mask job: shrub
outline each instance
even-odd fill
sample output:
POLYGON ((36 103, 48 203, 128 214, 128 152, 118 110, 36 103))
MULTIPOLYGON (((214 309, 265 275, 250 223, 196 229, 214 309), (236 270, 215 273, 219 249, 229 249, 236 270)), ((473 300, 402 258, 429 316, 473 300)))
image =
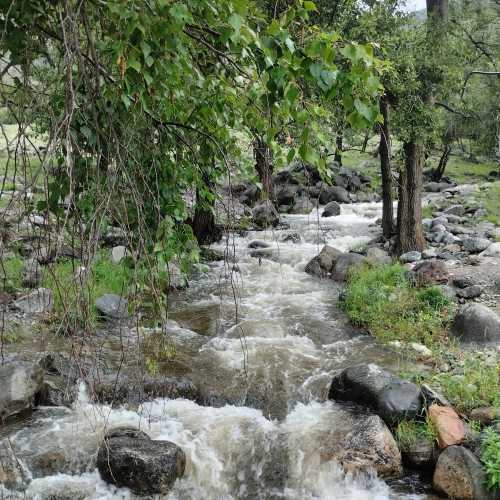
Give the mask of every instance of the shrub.
POLYGON ((500 433, 493 428, 490 427, 485 430, 485 437, 483 443, 483 448, 482 461, 484 465, 487 477, 487 485, 489 489, 494 490, 500 488, 500 433))

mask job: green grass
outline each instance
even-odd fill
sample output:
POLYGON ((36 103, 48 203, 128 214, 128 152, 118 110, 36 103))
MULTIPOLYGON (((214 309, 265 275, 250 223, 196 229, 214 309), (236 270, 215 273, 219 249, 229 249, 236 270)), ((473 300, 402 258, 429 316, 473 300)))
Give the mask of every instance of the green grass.
POLYGON ((487 480, 487 486, 490 490, 494 490, 500 488, 500 433, 493 428, 489 428, 485 430, 485 438, 483 442, 483 446, 482 461, 486 472, 487 480))
MULTIPOLYGON (((471 162, 464 158, 459 156, 451 156, 445 171, 445 176, 449 176, 453 180, 459 184, 470 183, 485 181, 488 177, 491 171, 498 170, 499 166, 498 163, 486 160, 482 160, 478 163, 471 162)), ((439 158, 435 157, 431 157, 431 161, 432 165, 437 165, 439 162, 439 158)))
POLYGON ((13 292, 20 289, 22 285, 22 281, 21 277, 23 265, 22 259, 18 256, 12 256, 2 259, 0 265, 0 288, 8 292, 13 292))
POLYGON ((343 306, 350 319, 355 325, 366 328, 375 337, 385 342, 397 340, 409 342, 420 342, 432 349, 446 340, 446 325, 449 320, 453 308, 448 298, 436 287, 421 289, 415 288, 405 277, 406 268, 399 264, 393 264, 384 266, 372 267, 365 267, 353 273, 348 280, 343 306))
POLYGON ((488 190, 481 195, 481 200, 482 198, 484 208, 487 212, 486 220, 495 224, 496 225, 500 225, 500 182, 496 182, 490 186, 488 190))
POLYGON ((404 420, 399 423, 395 431, 395 437, 400 449, 404 452, 408 450, 419 441, 423 439, 431 443, 436 440, 436 433, 432 424, 427 417, 424 421, 404 420))
POLYGON ((433 216, 433 210, 431 206, 429 205, 427 205, 422 207, 422 217, 423 219, 428 218, 432 218, 433 216))
POLYGON ((42 286, 52 289, 54 293, 54 313, 56 318, 68 317, 71 323, 82 324, 78 318, 82 313, 92 326, 97 321, 97 312, 94 306, 94 301, 105 293, 127 296, 132 282, 132 271, 124 264, 114 264, 110 259, 107 252, 101 252, 95 257, 87 280, 84 287, 79 279, 74 278, 79 266, 79 261, 66 260, 51 264, 45 272, 42 286))

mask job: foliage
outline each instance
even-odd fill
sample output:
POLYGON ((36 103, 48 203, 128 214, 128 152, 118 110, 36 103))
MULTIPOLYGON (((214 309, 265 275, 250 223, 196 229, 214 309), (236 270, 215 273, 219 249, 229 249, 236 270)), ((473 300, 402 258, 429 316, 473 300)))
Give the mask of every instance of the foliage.
POLYGON ((482 457, 482 461, 484 465, 487 477, 487 485, 490 490, 500 489, 500 433, 495 428, 491 427, 484 430, 484 439, 482 444, 483 450, 482 457))
POLYGON ((22 287, 21 278, 23 263, 22 259, 17 254, 1 259, 0 264, 0 285, 4 291, 17 291, 22 287))
POLYGON ((384 341, 400 340, 421 342, 431 347, 446 341, 446 325, 450 318, 451 306, 449 299, 445 296, 439 288, 415 289, 405 276, 406 269, 399 264, 372 267, 366 267, 354 272, 350 277, 347 286, 343 306, 352 322, 357 325, 367 328, 376 337, 384 341))
POLYGON ((402 420, 398 425, 395 431, 395 437, 401 450, 404 451, 408 451, 410 447, 416 444, 419 440, 423 439, 433 443, 436 439, 436 433, 431 421, 427 417, 424 421, 406 420, 402 420))

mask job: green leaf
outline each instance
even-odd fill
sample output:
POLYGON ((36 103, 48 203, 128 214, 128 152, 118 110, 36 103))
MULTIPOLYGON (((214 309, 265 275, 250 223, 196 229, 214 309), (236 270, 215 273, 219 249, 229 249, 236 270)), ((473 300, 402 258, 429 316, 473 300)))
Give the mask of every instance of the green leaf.
POLYGON ((137 72, 140 73, 141 71, 141 63, 136 59, 132 57, 133 58, 128 59, 127 62, 127 66, 133 69, 137 72))
POLYGON ((304 1, 304 3, 303 5, 306 11, 317 11, 317 8, 314 2, 312 1, 304 1))
POLYGON ((239 14, 235 13, 234 13, 229 17, 228 21, 235 31, 238 32, 240 31, 242 24, 242 18, 239 14))
POLYGON ((293 149, 290 149, 287 155, 287 162, 290 163, 292 162, 295 156, 296 152, 295 148, 291 148, 293 149))

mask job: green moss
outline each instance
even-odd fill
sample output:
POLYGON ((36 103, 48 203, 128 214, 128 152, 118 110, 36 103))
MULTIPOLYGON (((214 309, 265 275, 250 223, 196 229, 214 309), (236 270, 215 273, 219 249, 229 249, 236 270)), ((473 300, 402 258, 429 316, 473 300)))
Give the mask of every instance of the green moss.
POLYGON ((446 332, 445 327, 450 318, 452 307, 450 301, 439 288, 417 289, 405 278, 406 269, 398 263, 374 268, 365 267, 351 275, 348 282, 343 306, 349 317, 353 323, 369 330, 374 336, 383 341, 392 341, 396 340, 420 342, 432 348, 446 340, 446 332))

